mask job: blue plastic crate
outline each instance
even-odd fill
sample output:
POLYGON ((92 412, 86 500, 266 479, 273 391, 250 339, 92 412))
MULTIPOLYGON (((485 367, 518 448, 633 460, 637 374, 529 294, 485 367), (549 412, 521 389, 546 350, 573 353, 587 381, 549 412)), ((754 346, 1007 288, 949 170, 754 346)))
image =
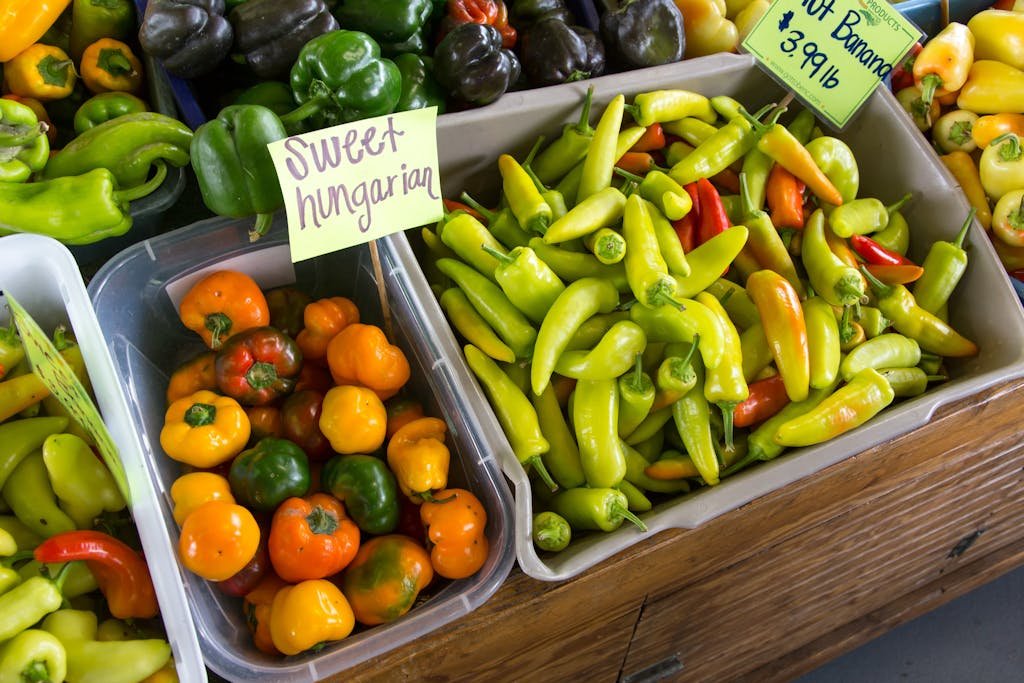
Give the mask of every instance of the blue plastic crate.
MULTIPOLYGON (((926 38, 935 35, 941 28, 941 4, 939 0, 907 0, 906 2, 892 3, 898 11, 913 22, 926 34, 926 38)), ((949 20, 962 23, 966 23, 969 19, 982 10, 989 8, 993 4, 992 0, 949 0, 949 20)))

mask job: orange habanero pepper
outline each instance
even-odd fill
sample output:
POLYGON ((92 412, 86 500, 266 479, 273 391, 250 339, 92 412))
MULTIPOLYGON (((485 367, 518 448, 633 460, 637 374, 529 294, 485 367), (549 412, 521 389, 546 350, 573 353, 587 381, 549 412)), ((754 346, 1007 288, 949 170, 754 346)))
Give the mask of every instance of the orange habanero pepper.
POLYGON ((382 446, 386 437, 387 414, 384 404, 372 390, 364 387, 344 385, 333 388, 325 394, 322 404, 319 425, 320 430, 330 443, 333 450, 341 454, 372 453, 382 446))
POLYGON ((381 329, 372 325, 355 323, 346 327, 331 340, 327 349, 327 361, 334 381, 340 385, 360 385, 373 389, 382 400, 389 398, 405 385, 410 375, 410 368, 405 355, 399 347, 391 344, 381 329))
POLYGON ((219 500, 231 503, 235 502, 228 480, 224 477, 210 472, 193 472, 183 475, 175 480, 171 487, 170 494, 174 506, 173 515, 179 526, 183 525, 188 516, 201 505, 212 500, 219 500))
POLYGON ((289 585, 285 582, 272 571, 268 571, 252 591, 246 594, 243 601, 243 612, 247 626, 253 638, 254 645, 261 651, 268 654, 281 655, 280 651, 274 646, 270 631, 271 608, 274 598, 279 591, 289 585))
POLYGON ((189 396, 200 390, 215 391, 217 386, 214 366, 214 362, 216 354, 211 351, 206 351, 180 365, 172 372, 166 393, 166 398, 168 405, 181 398, 189 396))
POLYGON ((432 491, 445 488, 447 484, 448 472, 450 461, 450 452, 444 442, 447 427, 444 421, 434 417, 425 417, 410 422, 397 431, 388 444, 387 451, 387 461, 403 493, 411 499, 428 501, 434 498, 432 491))
POLYGON ((232 335, 248 329, 269 325, 269 309, 264 294, 254 280, 246 274, 236 271, 224 270, 211 273, 195 283, 181 301, 179 307, 179 316, 185 326, 199 334, 210 348, 216 350, 232 335))
POLYGON ((420 509, 421 520, 426 527, 431 545, 431 564, 436 574, 449 579, 460 579, 469 577, 478 571, 487 559, 489 549, 487 537, 484 533, 487 517, 483 506, 477 497, 469 491, 458 488, 441 490, 435 494, 437 499, 444 502, 424 502, 420 509))
POLYGON ((353 560, 359 548, 360 532, 355 523, 348 517, 341 501, 326 493, 317 493, 304 498, 293 497, 284 501, 274 513, 268 543, 269 556, 275 571, 283 579, 290 582, 324 578, 340 572, 353 560))
POLYGON ((303 313, 304 329, 297 335, 296 340, 305 359, 316 360, 325 358, 329 342, 344 328, 360 320, 359 310, 350 299, 343 297, 331 297, 312 302, 306 306, 303 313))
POLYGON ((282 654, 293 655, 308 650, 320 644, 344 639, 352 632, 355 623, 353 611, 346 598, 335 584, 323 579, 317 579, 282 588, 275 594, 270 613, 270 631, 273 644, 282 654))
POLYGON ((211 500, 201 505, 189 514, 182 527, 179 542, 179 555, 185 568, 207 580, 222 581, 231 577, 248 564, 255 554, 259 545, 260 529, 251 512, 245 507, 222 500, 211 500))

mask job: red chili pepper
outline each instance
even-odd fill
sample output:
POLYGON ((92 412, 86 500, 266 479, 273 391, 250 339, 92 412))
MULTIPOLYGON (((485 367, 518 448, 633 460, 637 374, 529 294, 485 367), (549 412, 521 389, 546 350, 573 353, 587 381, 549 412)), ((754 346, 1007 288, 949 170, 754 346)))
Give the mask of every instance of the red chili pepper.
POLYGON ((487 223, 486 219, 475 209, 461 202, 444 198, 442 200, 445 211, 449 213, 460 210, 466 212, 485 224, 487 223))
POLYGON ((766 199, 769 209, 772 222, 777 229, 791 228, 796 229, 803 229, 805 220, 803 195, 805 184, 777 163, 770 172, 766 188, 766 199))
POLYGON ((697 245, 702 244, 729 228, 730 222, 718 192, 707 178, 702 178, 697 181, 697 186, 701 209, 697 224, 697 245))
POLYGON ((711 178, 711 182, 715 185, 727 191, 732 194, 739 194, 740 188, 739 177, 737 173, 730 168, 726 168, 711 178))
POLYGON ((883 283, 887 285, 898 285, 911 283, 918 279, 923 275, 924 271, 922 267, 912 264, 888 265, 866 264, 865 267, 870 274, 883 283))
POLYGON ((922 45, 919 41, 911 49, 907 56, 896 65, 891 74, 891 88, 894 93, 909 87, 914 86, 913 65, 916 58, 922 49, 922 45))
MULTIPOLYGON (((490 25, 497 29, 502 36, 502 48, 511 48, 516 44, 517 34, 515 28, 508 23, 508 8, 502 0, 447 0, 447 18, 448 30, 456 25, 471 23, 490 25)), ((443 28, 439 41, 447 31, 443 28)))
POLYGON ((666 138, 662 126, 657 122, 647 127, 641 138, 629 149, 629 152, 648 152, 663 149, 666 145, 666 138))
POLYGON ((116 538, 95 530, 78 530, 59 533, 51 537, 35 548, 33 557, 41 563, 62 563, 84 559, 107 601, 110 613, 118 619, 155 617, 159 611, 153 584, 146 562, 130 547, 116 538))
POLYGON ((754 382, 749 384, 749 395, 747 399, 737 405, 734 411, 734 427, 747 427, 763 421, 773 416, 790 402, 781 375, 776 374, 771 377, 754 382))
POLYGON ((686 216, 673 222, 672 224, 678 238, 683 249, 684 253, 688 253, 696 247, 696 226, 692 209, 686 216))
POLYGON ((656 167, 655 161, 651 154, 644 152, 627 152, 616 162, 615 166, 625 171, 638 175, 644 175, 656 167))
POLYGON ((891 250, 878 243, 869 237, 855 234, 849 238, 851 247, 869 264, 880 265, 917 265, 897 252, 891 250))

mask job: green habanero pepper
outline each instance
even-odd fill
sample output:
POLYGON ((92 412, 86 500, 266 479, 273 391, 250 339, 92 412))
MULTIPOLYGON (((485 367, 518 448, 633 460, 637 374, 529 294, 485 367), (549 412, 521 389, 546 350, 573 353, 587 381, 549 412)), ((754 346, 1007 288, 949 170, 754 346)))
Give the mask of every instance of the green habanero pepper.
POLYGON ((113 477, 103 463, 96 457, 88 443, 73 434, 56 434, 48 437, 42 447, 42 456, 52 487, 63 509, 79 528, 92 528, 95 518, 105 511, 114 512, 124 509, 126 504, 113 477))
POLYGON ((468 365, 482 386, 517 459, 524 468, 532 467, 551 491, 555 491, 558 487, 547 471, 541 457, 551 449, 541 429, 537 412, 526 396, 495 362, 474 346, 466 345, 463 350, 468 365))
POLYGON ((67 680, 85 683, 130 683, 144 679, 161 669, 172 655, 171 646, 163 639, 96 641, 98 629, 97 618, 93 612, 80 610, 64 609, 52 613, 43 620, 41 629, 56 636, 63 646, 67 657, 67 680))
POLYGON ((193 131, 176 119, 154 112, 138 112, 117 117, 96 125, 77 136, 48 161, 41 175, 45 179, 79 175, 95 169, 106 168, 112 173, 120 188, 130 189, 144 184, 153 166, 161 160, 172 166, 181 167, 189 163, 190 147, 193 140, 193 131))
POLYGON ((776 443, 783 446, 809 446, 824 442, 863 424, 891 403, 895 397, 892 387, 874 368, 865 368, 859 372, 845 385, 837 390, 809 412, 794 418, 780 425, 774 437, 776 443))
POLYGON ((896 331, 916 341, 922 350, 945 357, 964 357, 973 356, 978 353, 978 347, 974 342, 964 337, 935 315, 918 306, 914 297, 904 285, 889 286, 881 283, 862 266, 862 271, 878 299, 877 306, 885 316, 891 320, 896 331))
POLYGON ((122 116, 149 111, 145 101, 128 92, 106 92, 95 95, 83 103, 75 112, 73 124, 75 132, 79 135, 101 124, 122 116))
POLYGON ((919 307, 935 315, 948 301, 950 296, 966 270, 968 258, 963 244, 975 215, 973 207, 956 237, 952 242, 938 240, 933 243, 922 265, 924 273, 914 284, 912 292, 919 307))
POLYGON ((633 364, 630 359, 643 351, 646 345, 646 337, 642 329, 635 323, 626 320, 615 323, 592 350, 563 351, 555 366, 555 372, 560 375, 579 380, 614 379, 628 370, 633 364))
POLYGON ((287 498, 305 496, 310 488, 310 474, 308 458, 302 448, 288 440, 269 437, 261 440, 253 447, 238 454, 231 463, 228 477, 232 493, 240 504, 258 511, 272 511, 287 498))
POLYGON ((825 234, 826 229, 824 212, 820 208, 809 217, 802 235, 801 256, 811 284, 815 291, 830 304, 836 306, 846 306, 858 303, 865 294, 862 280, 855 268, 847 265, 832 252, 827 242, 825 234))
POLYGON ((899 368, 888 368, 880 369, 879 372, 891 386, 896 397, 913 397, 924 393, 929 383, 935 381, 944 381, 948 379, 945 375, 927 374, 921 367, 901 367, 899 368))
POLYGON ((0 646, 0 681, 62 681, 66 675, 66 657, 64 647, 56 637, 49 633, 35 629, 27 629, 0 646))
POLYGON ((548 384, 558 359, 579 326, 594 314, 611 312, 619 303, 619 294, 613 284, 607 280, 594 278, 583 278, 572 283, 562 292, 552 305, 537 334, 531 369, 531 386, 534 394, 540 394, 548 384))
POLYGON ((619 395, 618 432, 621 439, 628 438, 632 433, 650 413, 655 399, 656 391, 654 383, 649 376, 643 369, 643 353, 637 353, 635 358, 634 371, 623 375, 617 380, 619 395))
POLYGON ((216 118, 198 127, 190 148, 192 166, 199 184, 204 204, 216 214, 236 218, 256 215, 255 227, 250 231, 250 240, 255 241, 269 229, 275 211, 281 208, 284 202, 275 168, 267 147, 269 143, 284 139, 287 135, 280 119, 270 109, 257 105, 232 105, 220 111, 216 118))
POLYGON ((64 599, 62 589, 68 570, 72 563, 67 563, 53 579, 41 576, 34 576, 0 596, 0 642, 6 641, 32 626, 45 616, 59 609, 64 599))
POLYGON ((859 171, 856 160, 852 151, 846 143, 834 137, 823 136, 810 140, 805 146, 815 163, 839 192, 845 204, 855 199, 859 190, 859 171))
POLYGON ((552 511, 544 511, 533 516, 531 530, 531 536, 535 546, 539 550, 550 552, 558 552, 565 549, 569 545, 572 535, 570 525, 565 518, 552 511))
POLYGON ((563 491, 552 498, 551 504, 552 510, 567 520, 574 531, 592 530, 610 532, 619 528, 624 520, 629 521, 646 533, 647 528, 641 519, 628 510, 628 498, 622 493, 614 488, 601 488, 579 488, 563 491))
POLYGON ((36 114, 25 104, 0 97, 0 182, 9 183, 21 183, 27 181, 32 173, 43 170, 49 158, 50 149, 48 139, 46 135, 47 125, 38 121, 36 114))
POLYGON ((867 198, 855 199, 835 208, 828 217, 828 223, 834 233, 839 237, 848 238, 855 234, 862 235, 874 233, 887 227, 890 215, 899 209, 913 197, 912 193, 908 193, 895 203, 889 206, 884 205, 880 200, 873 198, 867 198))
POLYGON ((891 367, 914 367, 920 361, 921 351, 917 342, 900 334, 888 333, 863 342, 853 349, 844 357, 840 366, 840 372, 844 381, 848 382, 863 369, 870 368, 878 370, 891 367))
POLYGON ((75 530, 77 527, 74 521, 58 506, 56 497, 51 487, 41 451, 37 450, 25 457, 11 473, 2 489, 3 497, 19 519, 36 533, 47 538, 61 532, 75 530))
POLYGON ((537 415, 542 434, 549 444, 549 450, 541 456, 547 469, 560 487, 567 489, 585 485, 586 481, 580 458, 579 450, 573 431, 567 423, 553 387, 550 383, 539 396, 530 392, 529 397, 537 415))
POLYGON ((324 464, 321 476, 321 487, 343 502, 346 510, 361 531, 375 535, 390 534, 398 525, 400 508, 396 480, 384 461, 370 455, 357 454, 334 456, 324 464))
POLYGON ((565 285, 548 265, 529 247, 516 247, 507 255, 484 244, 482 249, 492 256, 499 264, 494 272, 494 277, 510 301, 534 323, 541 324, 555 300, 565 289, 565 285))
POLYGON ((612 379, 578 380, 572 405, 573 415, 573 424, 580 453, 580 458, 587 484, 591 488, 612 488, 623 479, 625 472, 625 460, 617 433, 618 415, 618 392, 616 380, 612 379))
POLYGON ((510 363, 515 360, 515 353, 497 335, 472 305, 464 293, 456 287, 445 289, 440 298, 440 304, 453 326, 465 339, 479 348, 490 357, 502 362, 510 363))
POLYGON ((565 282, 572 282, 587 278, 608 280, 618 292, 630 292, 623 262, 602 264, 593 254, 573 251, 547 244, 540 237, 530 239, 529 245, 542 260, 565 282))
POLYGON ((291 70, 290 83, 299 107, 283 117, 281 122, 287 127, 303 122, 316 130, 361 119, 384 115, 393 112, 401 96, 401 74, 394 62, 380 57, 380 47, 368 34, 357 31, 337 30, 320 35, 305 44, 291 70))
POLYGON ((411 53, 406 53, 395 56, 393 60, 398 69, 401 76, 401 93, 394 111, 407 111, 436 106, 438 115, 445 113, 447 107, 444 91, 433 76, 433 60, 429 57, 411 53))
POLYGON ((493 255, 496 253, 503 256, 507 254, 506 250, 481 222, 469 213, 460 212, 443 222, 439 235, 442 242, 447 246, 461 259, 470 265, 490 280, 495 281, 495 269, 502 263, 493 255), (488 252, 484 247, 491 248, 488 252))
POLYGON ((438 259, 437 267, 460 288, 480 315, 512 350, 517 358, 530 358, 534 351, 534 344, 537 338, 537 332, 526 318, 498 286, 469 266, 454 259, 438 259))
POLYGON ((546 184, 554 183, 562 179, 577 164, 584 160, 595 132, 589 122, 594 89, 591 85, 586 94, 578 122, 566 124, 560 137, 538 154, 532 165, 533 170, 541 181, 546 184))

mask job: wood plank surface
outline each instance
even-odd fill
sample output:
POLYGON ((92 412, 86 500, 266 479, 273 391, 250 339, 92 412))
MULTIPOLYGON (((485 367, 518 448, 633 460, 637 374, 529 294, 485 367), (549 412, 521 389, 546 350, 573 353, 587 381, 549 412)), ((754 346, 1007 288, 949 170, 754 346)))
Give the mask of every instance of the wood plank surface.
POLYGON ((334 680, 501 681, 559 681, 579 677, 589 681, 786 681, 1024 563, 1024 445, 1018 425, 1024 406, 1024 381, 1018 379, 939 410, 929 425, 849 459, 692 530, 674 530, 655 535, 569 581, 557 584, 535 581, 516 570, 492 598, 474 612, 433 634, 344 672, 334 680))

